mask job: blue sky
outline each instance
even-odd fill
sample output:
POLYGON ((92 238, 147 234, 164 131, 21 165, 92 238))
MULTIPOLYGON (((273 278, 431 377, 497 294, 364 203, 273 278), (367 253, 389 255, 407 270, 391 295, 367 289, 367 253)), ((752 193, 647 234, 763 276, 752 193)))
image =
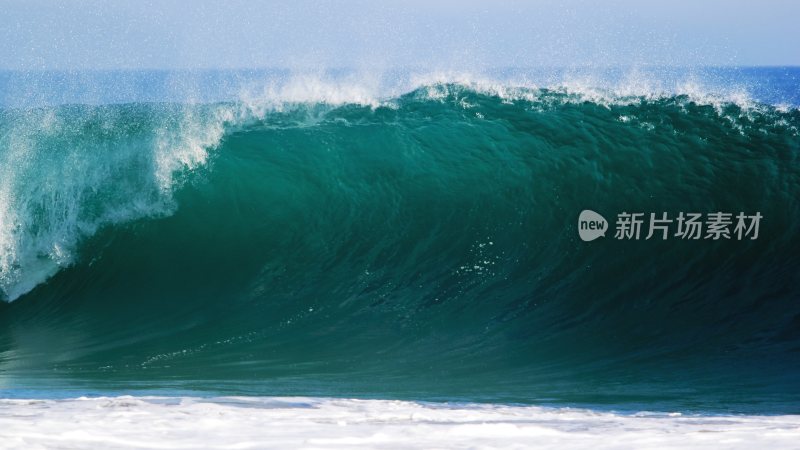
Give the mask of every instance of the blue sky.
POLYGON ((257 67, 321 68, 328 67, 385 68, 403 66, 434 68, 639 65, 800 65, 800 0, 744 1, 740 0, 600 1, 457 1, 453 0, 367 1, 223 1, 215 0, 115 1, 77 0, 66 2, 31 0, 0 0, 0 69, 234 68, 257 67))

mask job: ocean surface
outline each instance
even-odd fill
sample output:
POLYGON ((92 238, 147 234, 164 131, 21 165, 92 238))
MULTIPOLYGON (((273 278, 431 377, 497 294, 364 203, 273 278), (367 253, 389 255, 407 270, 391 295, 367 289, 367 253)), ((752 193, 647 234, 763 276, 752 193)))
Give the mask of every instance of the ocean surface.
MULTIPOLYGON (((271 404, 301 395, 316 411, 349 399, 339 424, 357 411, 374 418, 394 407, 435 412, 452 404, 452 414, 517 414, 528 418, 567 413, 593 431, 591 420, 608 420, 613 433, 642 418, 637 412, 661 414, 653 427, 690 426, 675 417, 735 417, 746 432, 749 422, 800 412, 800 68, 505 70, 481 73, 395 71, 374 76, 350 70, 302 73, 281 70, 212 72, 0 72, 0 299, 0 410, 47 407, 69 418, 80 405, 129 401, 143 412, 170 405, 204 410, 203 401, 229 409, 226 397, 255 402, 264 414, 283 410, 271 404), (612 234, 588 243, 578 237, 578 214, 588 208, 612 221, 619 212, 762 214, 758 239, 615 239, 612 234)), ((792 440, 800 433, 795 416, 786 416, 792 440)), ((544 434, 570 431, 549 421, 544 434)))

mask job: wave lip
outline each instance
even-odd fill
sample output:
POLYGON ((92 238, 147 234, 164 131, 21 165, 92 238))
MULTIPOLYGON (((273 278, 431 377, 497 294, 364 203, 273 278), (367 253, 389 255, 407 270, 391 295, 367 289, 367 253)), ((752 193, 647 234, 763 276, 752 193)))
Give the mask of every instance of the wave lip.
POLYGON ((221 139, 227 122, 233 120, 229 109, 219 106, 202 106, 150 104, 101 106, 71 105, 23 110, 0 110, 0 295, 9 301, 15 300, 75 261, 80 243, 97 233, 99 229, 148 217, 163 217, 175 210, 171 195, 179 184, 181 175, 205 164, 208 153, 221 139))

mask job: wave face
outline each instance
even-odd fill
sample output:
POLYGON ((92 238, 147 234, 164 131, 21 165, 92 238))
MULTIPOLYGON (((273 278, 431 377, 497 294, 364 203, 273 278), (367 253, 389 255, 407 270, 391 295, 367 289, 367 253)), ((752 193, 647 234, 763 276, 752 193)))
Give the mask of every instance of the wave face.
POLYGON ((800 202, 800 112, 796 109, 700 99, 691 95, 605 97, 562 89, 532 89, 435 83, 378 103, 296 95, 270 105, 236 102, 193 105, 156 103, 4 109, 0 116, 0 290, 8 303, 0 304, 0 371, 9 386, 82 386, 100 390, 159 386, 274 395, 357 395, 373 397, 626 404, 661 402, 687 408, 800 411, 800 202), (618 212, 760 212, 764 217, 756 240, 579 240, 576 217, 586 208, 612 219, 618 212))

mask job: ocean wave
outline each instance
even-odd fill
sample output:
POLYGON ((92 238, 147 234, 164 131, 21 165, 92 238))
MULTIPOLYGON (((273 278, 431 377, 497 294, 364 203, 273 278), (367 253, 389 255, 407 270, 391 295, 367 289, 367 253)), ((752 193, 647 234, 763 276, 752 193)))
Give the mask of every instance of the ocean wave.
POLYGON ((345 386, 367 397, 381 391, 376 382, 390 375, 399 397, 413 392, 480 399, 498 378, 510 383, 498 391, 514 400, 531 401, 545 397, 602 404, 589 385, 627 383, 629 390, 669 402, 681 398, 680 386, 709 386, 697 404, 749 410, 730 393, 747 391, 778 409, 798 395, 794 381, 798 343, 798 238, 792 227, 799 220, 798 110, 691 91, 667 94, 637 81, 614 90, 575 84, 545 87, 448 76, 413 80, 414 89, 388 96, 369 83, 308 78, 244 93, 234 102, 68 105, 0 110, 0 290, 11 303, 0 305, 0 369, 23 378, 42 370, 104 380, 157 379, 196 381, 201 367, 204 380, 272 379, 271 392, 296 393, 292 379, 314 379, 323 395, 345 386), (624 242, 610 238, 587 244, 579 240, 575 220, 587 208, 610 218, 621 211, 760 213, 764 217, 758 240, 624 242), (647 383, 665 383, 670 389, 646 389, 647 383))
MULTIPOLYGON (((376 87, 340 80, 335 82, 302 76, 280 86, 271 86, 259 92, 243 92, 239 102, 202 105, 151 104, 112 106, 69 106, 3 111, 0 123, 3 131, 0 200, 0 283, 7 299, 14 300, 71 263, 80 241, 95 234, 101 227, 148 217, 158 217, 173 212, 172 196, 179 174, 204 166, 210 153, 227 133, 260 123, 290 119, 289 126, 315 125, 334 109, 345 105, 396 109, 430 101, 451 103, 463 110, 471 109, 470 98, 479 103, 493 97, 504 104, 522 103, 527 110, 544 111, 584 103, 610 108, 635 107, 641 111, 653 106, 676 107, 688 115, 686 107, 711 106, 743 134, 747 133, 742 127, 764 122, 759 131, 784 130, 797 137, 796 111, 755 104, 745 97, 726 97, 708 94, 692 84, 677 94, 654 92, 649 84, 639 89, 627 85, 609 91, 578 83, 569 83, 552 88, 510 85, 462 74, 436 74, 411 79, 415 89, 398 97, 380 98, 376 87)), ((646 120, 639 120, 635 110, 619 116, 619 120, 646 128, 656 126, 646 120)))

